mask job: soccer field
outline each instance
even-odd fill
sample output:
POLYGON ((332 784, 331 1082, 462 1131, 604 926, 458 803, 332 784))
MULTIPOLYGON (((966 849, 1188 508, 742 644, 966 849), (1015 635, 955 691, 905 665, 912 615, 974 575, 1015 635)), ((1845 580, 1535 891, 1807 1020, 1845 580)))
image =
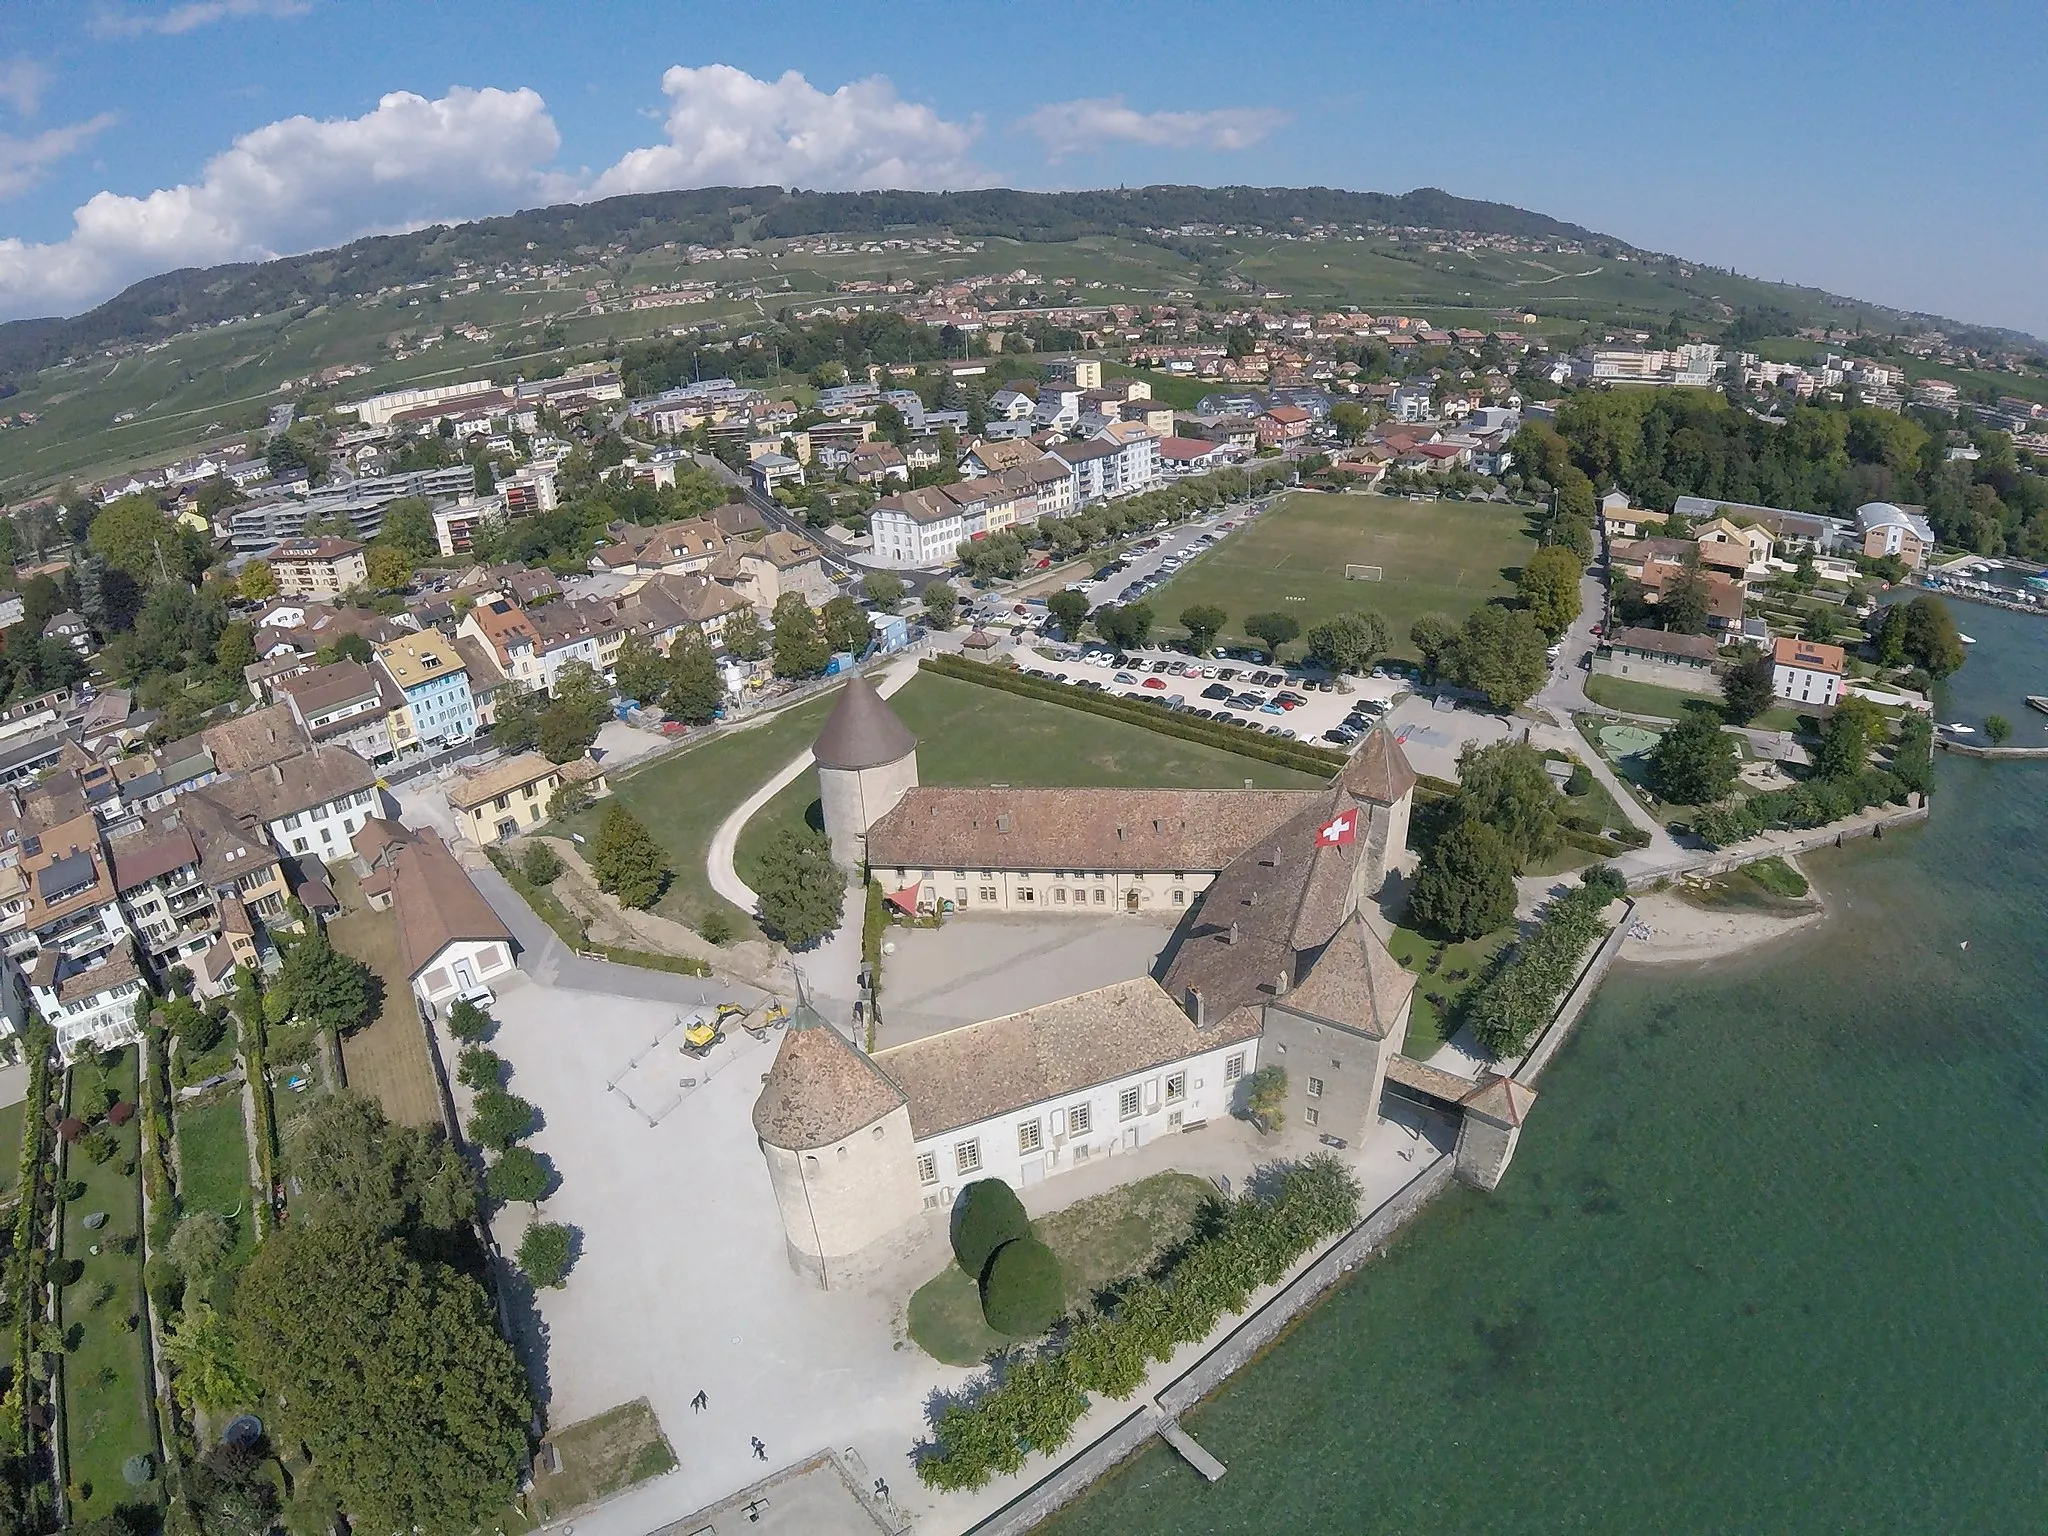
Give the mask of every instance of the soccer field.
POLYGON ((1178 632, 1180 612, 1196 603, 1214 603, 1227 612, 1226 641, 1246 641, 1243 622, 1251 614, 1274 610, 1295 617, 1304 629, 1340 612, 1374 610, 1387 619, 1396 656, 1412 653, 1407 633, 1418 615, 1436 610, 1458 621, 1493 597, 1512 592, 1518 569, 1536 546, 1528 530, 1526 508, 1451 500, 1421 502, 1389 497, 1298 492, 1282 499, 1249 526, 1233 533, 1146 598, 1163 628, 1178 632), (1346 564, 1379 566, 1381 580, 1346 580, 1346 564))

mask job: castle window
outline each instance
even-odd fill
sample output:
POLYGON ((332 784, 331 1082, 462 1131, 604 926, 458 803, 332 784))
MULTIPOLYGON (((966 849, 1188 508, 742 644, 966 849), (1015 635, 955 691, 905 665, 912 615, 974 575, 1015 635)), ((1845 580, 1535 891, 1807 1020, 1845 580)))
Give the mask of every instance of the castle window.
POLYGON ((1314 1126, 1319 1124, 1319 1110, 1314 1107, 1309 1107, 1304 1110, 1304 1120, 1307 1125, 1314 1126))
POLYGON ((1102 888, 1095 888, 1093 895, 1095 904, 1100 905, 1106 904, 1106 890, 1102 888))
POLYGON ((1165 1079, 1165 1100, 1170 1103, 1184 1099, 1186 1091, 1186 1078, 1184 1073, 1174 1073, 1165 1079))
POLYGON ((917 1174, 921 1184, 935 1184, 938 1179, 935 1153, 925 1152, 917 1155, 917 1174))
POLYGON ((1239 1080, 1244 1075, 1245 1055, 1241 1053, 1234 1053, 1226 1058, 1224 1076, 1227 1083, 1239 1080))
POLYGON ((993 886, 981 886, 979 895, 979 899, 984 902, 995 903, 998 899, 998 889, 993 886))
POLYGON ((1042 1122, 1037 1119, 1018 1123, 1018 1149, 1020 1153, 1030 1153, 1039 1150, 1042 1144, 1042 1122))
POLYGON ((954 1151, 957 1173, 963 1175, 978 1171, 981 1166, 981 1157, 978 1138, 966 1140, 956 1144, 954 1151))
POLYGON ((1308 1098, 1313 1099, 1320 1098, 1324 1090, 1324 1081, 1319 1077, 1311 1076, 1306 1079, 1306 1093, 1308 1098))
POLYGON ((1090 1103, 1083 1101, 1070 1106, 1067 1113, 1069 1133, 1075 1136, 1085 1136, 1090 1132, 1092 1124, 1092 1107, 1090 1103))
POLYGON ((1056 887, 1053 893, 1055 904, 1066 904, 1067 900, 1067 890, 1063 887, 1056 887))
POLYGON ((1172 891, 1172 904, 1177 905, 1184 905, 1186 892, 1182 889, 1177 888, 1172 891))
POLYGON ((1032 904, 1035 900, 1035 895, 1033 889, 1029 887, 1022 887, 1016 892, 1018 901, 1023 904, 1032 904))
POLYGON ((1119 1119, 1126 1120, 1136 1118, 1140 1110, 1140 1089, 1134 1086, 1123 1090, 1119 1093, 1119 1119))

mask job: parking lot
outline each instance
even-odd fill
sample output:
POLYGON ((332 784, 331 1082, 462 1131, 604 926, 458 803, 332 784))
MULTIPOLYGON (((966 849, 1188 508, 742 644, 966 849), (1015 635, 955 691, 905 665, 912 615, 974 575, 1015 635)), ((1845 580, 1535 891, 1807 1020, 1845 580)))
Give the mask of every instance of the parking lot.
POLYGON ((1133 699, 1148 700, 1201 718, 1224 721, 1271 736, 1348 750, 1412 686, 1406 677, 1377 671, 1364 677, 1332 678, 1319 670, 1292 665, 1268 666, 1240 652, 1199 657, 1155 647, 1120 653, 1098 643, 1075 646, 1025 640, 1013 647, 1014 658, 1026 674, 1133 699))

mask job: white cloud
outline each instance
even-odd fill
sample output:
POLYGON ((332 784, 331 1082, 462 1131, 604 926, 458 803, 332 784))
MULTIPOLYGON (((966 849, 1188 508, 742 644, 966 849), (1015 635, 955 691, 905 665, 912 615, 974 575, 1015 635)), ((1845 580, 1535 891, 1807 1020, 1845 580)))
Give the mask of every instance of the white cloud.
POLYGON ((42 92, 49 80, 48 71, 36 61, 26 56, 17 56, 0 60, 0 102, 6 102, 23 118, 34 117, 39 110, 42 92))
POLYGON ((102 5, 92 17, 92 31, 103 37, 132 37, 142 35, 180 35, 224 20, 252 17, 289 18, 303 16, 311 10, 311 0, 188 0, 184 3, 161 7, 102 5))
POLYGON ((0 199, 16 196, 36 183, 48 166, 68 156, 116 120, 115 113, 102 113, 88 120, 21 138, 0 132, 0 199))
POLYGON ((263 259, 342 243, 360 236, 476 217, 574 196, 575 186, 545 169, 560 150, 559 132, 536 91, 456 88, 434 101, 406 91, 385 95, 373 111, 357 118, 321 121, 300 115, 253 130, 207 164, 199 181, 134 197, 103 190, 76 210, 68 239, 47 243, 0 239, 0 317, 77 311, 143 276, 183 266, 263 259))
POLYGON ((1017 126, 1042 140, 1052 160, 1111 141, 1152 146, 1183 146, 1227 151, 1248 148, 1292 120, 1291 114, 1277 108, 1237 107, 1200 111, 1162 111, 1143 113, 1127 106, 1122 96, 1048 103, 1020 121, 1017 126))
POLYGON ((818 190, 933 189, 987 184, 993 178, 967 157, 981 125, 948 121, 928 106, 903 100, 887 78, 876 76, 846 84, 827 95, 793 70, 770 82, 724 64, 695 68, 673 66, 664 73, 662 87, 669 100, 664 143, 629 152, 599 177, 590 190, 591 197, 705 186, 774 184, 818 190))

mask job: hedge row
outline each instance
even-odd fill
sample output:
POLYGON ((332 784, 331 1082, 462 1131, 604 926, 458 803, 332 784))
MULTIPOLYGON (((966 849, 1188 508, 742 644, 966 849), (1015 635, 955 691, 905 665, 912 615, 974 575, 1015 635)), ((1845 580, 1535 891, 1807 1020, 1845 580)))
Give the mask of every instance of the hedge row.
POLYGON ((1535 932, 1506 952, 1474 991, 1467 1018, 1479 1039, 1498 1056, 1516 1056, 1553 1017, 1566 991, 1575 980, 1588 948, 1607 932, 1600 918, 1610 898, 1607 891, 1581 885, 1554 901, 1535 932))
POLYGON ((1285 1169, 1269 1199, 1248 1192, 1217 1206, 1214 1219, 1184 1250, 1164 1281, 1141 1277, 1125 1284, 1112 1311, 1075 1319, 1060 1346, 1014 1362, 999 1385, 971 1405, 951 1404, 938 1420, 935 1448, 918 1462, 919 1478, 939 1490, 982 1488, 993 1476, 1019 1472, 1031 1451, 1054 1455, 1067 1444, 1092 1392, 1126 1400, 1141 1387, 1150 1362, 1168 1360, 1179 1345, 1205 1339, 1224 1315, 1242 1310, 1256 1288, 1276 1283, 1305 1251, 1356 1224, 1360 1189, 1347 1168, 1321 1152, 1285 1169))
POLYGON ((1756 794, 1700 810, 1693 818, 1692 830, 1714 849, 1725 848, 1771 829, 1807 829, 1850 817, 1871 806, 1904 799, 1910 790, 1900 776, 1887 770, 1871 768, 1858 775, 1809 780, 1783 789, 1756 794))
POLYGON ((1166 735, 1328 779, 1347 763, 1348 755, 1303 743, 1268 737, 1243 727, 1221 724, 1168 709, 1150 701, 1138 701, 1027 676, 1008 667, 944 654, 926 658, 919 665, 936 673, 1132 724, 1166 735))
MULTIPOLYGON (((37 1449, 37 1434, 26 1411, 36 1378, 29 1367, 36 1348, 35 1329, 42 1312, 42 1286, 47 1255, 41 1240, 41 1223, 52 1184, 48 1145, 49 1063, 52 1038, 47 1026, 35 1021, 24 1030, 22 1042, 29 1064, 17 1193, 4 1284, 12 1313, 12 1380, 4 1401, 7 1459, 18 1463, 8 1472, 25 1472, 37 1449)), ((38 1478, 27 1496, 40 1508, 46 1496, 38 1478)))

